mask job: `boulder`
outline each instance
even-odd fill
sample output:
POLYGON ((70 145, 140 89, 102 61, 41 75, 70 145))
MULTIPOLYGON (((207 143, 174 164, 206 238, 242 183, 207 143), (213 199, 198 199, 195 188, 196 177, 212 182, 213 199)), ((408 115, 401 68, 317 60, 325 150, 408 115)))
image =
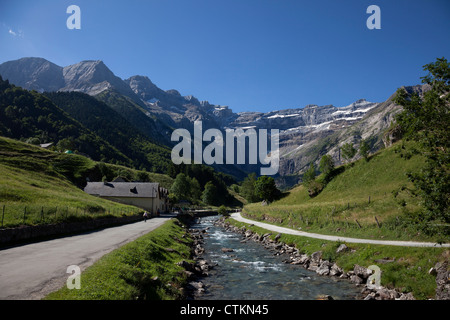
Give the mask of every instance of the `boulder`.
POLYGON ((355 284, 358 285, 362 284, 364 283, 364 279, 363 279, 357 275, 351 275, 350 277, 350 281, 355 284))
POLYGON ((322 251, 318 251, 311 254, 311 260, 314 264, 315 263, 319 264, 321 260, 322 256, 322 251))
POLYGON ((372 274, 372 270, 370 269, 368 269, 359 265, 355 265, 354 270, 353 270, 355 275, 356 275, 364 280, 365 280, 372 274))
POLYGON ((383 287, 377 290, 376 289, 376 294, 379 300, 393 300, 399 298, 400 295, 399 294, 397 291, 388 289, 383 287))
POLYGON ((413 297, 412 293, 405 293, 407 294, 402 293, 400 297, 401 298, 396 299, 399 300, 415 300, 414 295, 413 297))
POLYGON ((442 262, 444 263, 437 263, 434 268, 436 269, 436 299, 439 300, 450 300, 450 275, 449 262, 447 261, 442 262))
POLYGON ((344 244, 342 244, 337 248, 336 253, 339 253, 344 252, 348 250, 348 247, 344 244))
POLYGON ((433 276, 437 276, 437 271, 435 267, 432 267, 429 271, 428 273, 433 276))
POLYGON ((333 276, 339 276, 343 274, 343 269, 336 265, 338 264, 334 263, 331 267, 330 270, 330 274, 328 275, 333 276))
POLYGON ((310 259, 308 255, 307 254, 303 254, 302 256, 301 254, 300 261, 302 264, 307 263, 311 260, 310 259))
POLYGON ((372 292, 368 294, 363 300, 374 300, 376 295, 374 292, 372 292))
POLYGON ((318 269, 318 265, 314 263, 310 263, 307 267, 308 270, 315 271, 318 269))
POLYGON ((322 275, 329 275, 330 271, 331 263, 329 261, 325 260, 324 260, 319 266, 316 271, 317 274, 322 275))
POLYGON ((179 266, 180 266, 184 269, 191 272, 195 272, 195 265, 192 263, 190 263, 184 260, 181 261, 177 263, 175 263, 179 266))

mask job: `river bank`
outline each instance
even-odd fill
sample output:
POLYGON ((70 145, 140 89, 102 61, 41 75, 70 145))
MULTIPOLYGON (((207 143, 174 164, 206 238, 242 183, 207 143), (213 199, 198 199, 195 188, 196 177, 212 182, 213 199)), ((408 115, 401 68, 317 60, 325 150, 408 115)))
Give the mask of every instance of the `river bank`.
MULTIPOLYGON (((241 234, 244 242, 251 241, 256 242, 278 255, 286 254, 288 256, 285 260, 286 264, 300 265, 309 270, 316 272, 318 275, 338 278, 347 280, 359 288, 361 295, 357 298, 365 300, 416 300, 411 292, 400 292, 394 289, 390 289, 380 286, 376 268, 370 269, 356 264, 352 270, 346 272, 339 266, 335 263, 328 260, 323 257, 323 252, 319 250, 309 255, 301 252, 295 245, 289 245, 280 241, 281 234, 272 235, 272 233, 266 233, 262 234, 251 230, 245 227, 238 227, 229 222, 226 218, 217 220, 217 224, 229 231, 241 234)), ((350 249, 343 243, 336 250, 336 254, 350 249)))
POLYGON ((265 247, 245 236, 245 230, 235 230, 221 219, 200 219, 189 230, 194 241, 193 254, 194 263, 188 267, 192 270, 197 270, 186 286, 187 299, 200 300, 323 300, 359 300, 363 298, 358 289, 350 282, 340 278, 323 277, 312 271, 294 264, 288 263, 289 254, 274 248, 265 247), (204 275, 199 275, 200 270, 204 275))

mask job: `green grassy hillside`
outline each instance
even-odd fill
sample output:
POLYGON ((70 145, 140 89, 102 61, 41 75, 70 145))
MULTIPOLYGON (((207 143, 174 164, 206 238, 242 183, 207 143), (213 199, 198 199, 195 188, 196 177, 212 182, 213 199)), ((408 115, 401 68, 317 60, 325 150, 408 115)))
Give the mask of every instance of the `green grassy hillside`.
MULTIPOLYGON (((157 143, 154 138, 142 133, 143 128, 134 126, 128 121, 123 116, 106 104, 89 95, 78 92, 53 92, 43 94, 47 97, 56 105, 87 128, 112 145, 118 150, 130 158, 134 168, 145 168, 149 171, 158 172, 167 172, 169 165, 171 165, 170 156, 170 149, 157 143)), ((143 113, 141 116, 146 117, 143 113)), ((156 137, 156 133, 152 136, 156 137)))
MULTIPOLYGON (((402 141, 393 146, 383 150, 371 156, 368 162, 363 159, 335 169, 336 175, 315 198, 311 198, 303 185, 298 186, 289 191, 285 197, 266 206, 256 203, 244 206, 243 214, 250 218, 271 222, 306 231, 312 231, 327 234, 333 234, 366 238, 405 239, 428 239, 407 222, 406 215, 419 210, 419 198, 411 196, 412 185, 407 176, 407 171, 417 172, 424 164, 424 159, 412 144, 404 149, 402 141)), ((317 181, 322 182, 322 177, 318 177, 317 181)))
POLYGON ((87 177, 90 181, 112 180, 119 175, 131 180, 160 182, 163 187, 170 187, 172 179, 165 175, 139 171, 120 166, 97 162, 80 155, 59 153, 50 151, 12 139, 0 137, 0 214, 3 219, 0 226, 9 227, 25 224, 30 225, 73 219, 82 219, 112 215, 117 216, 138 213, 140 209, 132 206, 128 206, 105 200, 86 194, 81 188, 85 185, 87 177))

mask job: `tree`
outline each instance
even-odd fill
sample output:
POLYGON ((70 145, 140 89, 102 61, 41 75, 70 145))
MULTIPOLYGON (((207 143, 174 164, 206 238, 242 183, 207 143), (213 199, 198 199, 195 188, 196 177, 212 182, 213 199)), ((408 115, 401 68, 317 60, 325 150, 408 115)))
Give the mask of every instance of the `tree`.
POLYGON ((218 214, 223 216, 227 216, 229 215, 227 210, 225 206, 223 205, 221 205, 218 209, 218 214))
POLYGON ((202 193, 200 185, 197 179, 195 177, 193 178, 188 178, 190 186, 190 196, 192 200, 200 200, 202 193))
POLYGON ((210 181, 206 183, 204 190, 202 194, 202 200, 205 204, 212 205, 218 204, 217 203, 217 189, 214 184, 210 181))
POLYGON ((277 188, 274 180, 273 177, 265 176, 261 176, 256 180, 255 185, 255 192, 258 197, 263 200, 265 200, 271 202, 277 198, 280 192, 277 188))
POLYGON ((363 139, 362 141, 361 139, 359 150, 362 157, 364 157, 365 160, 368 161, 369 152, 370 150, 370 146, 367 140, 363 139))
POLYGON ((316 176, 316 172, 315 167, 313 163, 311 163, 309 168, 303 175, 303 182, 305 185, 309 185, 312 181, 314 181, 316 176))
POLYGON ((303 178, 303 182, 304 186, 308 189, 308 192, 310 197, 314 197, 315 196, 321 192, 323 188, 323 184, 317 181, 316 180, 316 171, 315 167, 313 163, 311 163, 309 169, 304 173, 303 178))
POLYGON ((421 213, 421 219, 425 222, 423 230, 428 231, 436 230, 449 235, 449 228, 430 227, 450 223, 450 213, 449 209, 450 195, 449 159, 450 133, 449 127, 450 119, 450 66, 446 58, 438 58, 436 62, 427 64, 422 68, 429 73, 422 78, 422 82, 432 87, 420 97, 417 93, 409 93, 403 88, 398 90, 393 102, 403 106, 403 111, 395 118, 403 132, 404 138, 412 139, 418 143, 422 150, 422 155, 426 157, 426 166, 418 173, 410 173, 409 177, 419 192, 422 199, 424 209, 421 213))
POLYGON ((62 151, 63 152, 67 150, 71 150, 75 149, 75 142, 70 138, 65 138, 58 141, 57 146, 58 150, 62 151))
POLYGON ((170 193, 174 194, 175 197, 179 200, 186 200, 190 198, 190 184, 189 177, 188 177, 183 173, 179 173, 176 177, 170 189, 170 193))
POLYGON ((254 173, 250 173, 244 180, 242 183, 240 190, 241 190, 241 195, 249 202, 255 202, 259 201, 259 198, 256 193, 255 188, 256 178, 256 174, 254 173))
POLYGON ((332 171, 334 170, 334 162, 331 156, 329 155, 323 155, 320 161, 319 167, 320 171, 324 174, 325 178, 325 180, 328 180, 332 171))
POLYGON ((345 143, 341 148, 343 158, 347 161, 349 161, 355 156, 357 151, 354 147, 352 143, 345 143))

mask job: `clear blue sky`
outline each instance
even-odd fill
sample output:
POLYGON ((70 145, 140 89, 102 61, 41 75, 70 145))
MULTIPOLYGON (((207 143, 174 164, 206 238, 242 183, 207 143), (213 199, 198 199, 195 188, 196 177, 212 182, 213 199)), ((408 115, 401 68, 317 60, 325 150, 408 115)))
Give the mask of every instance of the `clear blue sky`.
POLYGON ((43 57, 63 67, 84 60, 102 60, 118 76, 124 79, 136 74, 148 76, 156 85, 165 90, 176 89, 183 95, 192 94, 200 100, 207 100, 211 103, 230 106, 235 112, 248 111, 267 111, 293 107, 303 107, 309 104, 345 106, 361 98, 376 102, 385 101, 399 86, 419 84, 423 65, 441 57, 450 58, 450 0, 319 0, 315 1, 287 0, 139 0, 116 1, 96 0, 36 0, 0 0, 0 63, 25 57, 43 57), (81 30, 70 30, 66 27, 67 7, 73 3, 81 8, 81 30), (374 4, 381 8, 381 30, 370 30, 366 27, 367 7, 374 4))

